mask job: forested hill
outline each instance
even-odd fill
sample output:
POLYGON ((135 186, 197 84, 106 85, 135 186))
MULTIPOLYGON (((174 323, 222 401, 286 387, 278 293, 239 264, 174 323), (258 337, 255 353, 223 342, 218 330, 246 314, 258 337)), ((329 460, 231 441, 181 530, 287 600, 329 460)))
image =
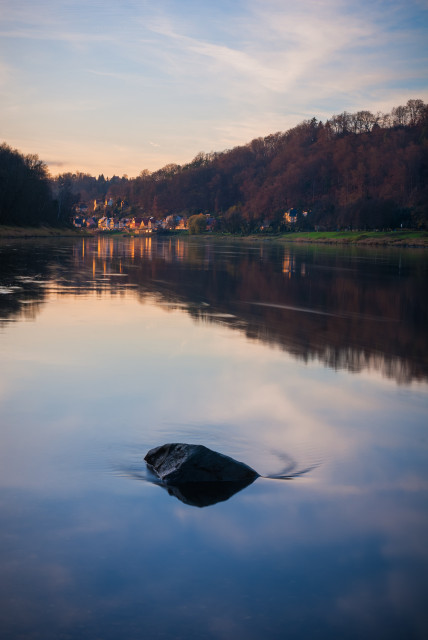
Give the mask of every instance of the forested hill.
MULTIPOLYGON (((294 228, 336 229, 341 228, 393 228, 398 226, 428 228, 428 106, 421 100, 409 100, 406 105, 397 107, 387 114, 362 111, 354 114, 344 113, 332 117, 324 123, 312 118, 287 131, 256 139, 245 145, 221 152, 200 153, 189 163, 181 166, 170 164, 155 172, 143 171, 137 178, 93 176, 81 173, 61 175, 50 181, 56 198, 54 211, 63 219, 73 202, 82 201, 92 206, 95 199, 112 200, 112 215, 142 214, 160 218, 170 214, 190 215, 201 212, 209 213, 217 219, 219 229, 232 232, 250 232, 263 226, 278 230, 287 225, 283 213, 292 208, 298 216, 294 228)), ((22 189, 19 181, 7 174, 7 154, 12 151, 3 144, 0 156, 0 222, 18 217, 17 211, 4 196, 5 189, 13 197, 13 189, 22 189)), ((39 191, 46 181, 46 171, 33 159, 37 167, 31 167, 31 156, 23 159, 29 172, 39 172, 39 191)), ((31 208, 43 217, 50 208, 41 204, 31 208)), ((21 197, 18 216, 23 216, 25 198, 21 197)))
POLYGON ((348 228, 424 227, 428 227, 428 106, 421 100, 409 100, 406 105, 397 107, 387 114, 362 111, 354 114, 344 113, 332 117, 324 123, 312 118, 288 131, 273 134, 227 151, 212 153, 200 153, 188 164, 182 166, 170 164, 155 172, 142 171, 138 177, 131 179, 115 177, 106 181, 102 175, 97 178, 81 174, 60 176, 63 182, 68 179, 73 190, 83 199, 106 197, 125 200, 136 212, 140 211, 158 218, 173 213, 184 215, 206 212, 218 218, 220 228, 233 232, 254 230, 264 223, 276 229, 284 225, 284 212, 292 208, 310 213, 305 217, 299 215, 298 226, 325 229, 348 228))

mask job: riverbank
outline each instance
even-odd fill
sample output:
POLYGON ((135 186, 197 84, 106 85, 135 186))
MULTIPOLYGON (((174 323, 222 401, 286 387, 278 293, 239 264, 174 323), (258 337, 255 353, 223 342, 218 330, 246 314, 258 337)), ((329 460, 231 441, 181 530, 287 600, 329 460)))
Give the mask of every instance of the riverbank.
POLYGON ((403 231, 390 231, 386 232, 370 231, 351 231, 329 232, 319 232, 291 233, 282 236, 282 240, 289 242, 306 243, 341 244, 375 245, 410 247, 423 247, 428 248, 428 233, 423 231, 416 231, 407 230, 403 231))
POLYGON ((245 237, 250 239, 267 240, 273 240, 285 243, 312 244, 339 244, 369 246, 383 246, 398 247, 421 248, 428 248, 428 232, 407 230, 405 231, 390 231, 386 232, 368 231, 308 232, 293 232, 282 234, 259 234, 245 237))
POLYGON ((0 225, 0 238, 30 238, 35 237, 39 238, 48 237, 75 237, 81 235, 91 235, 85 230, 77 230, 68 228, 52 227, 30 227, 4 226, 0 225))
MULTIPOLYGON (((300 232, 255 234, 246 236, 239 234, 223 234, 218 232, 202 234, 206 237, 267 241, 277 241, 287 243, 334 244, 341 244, 371 246, 388 246, 418 248, 428 248, 428 231, 403 230, 401 231, 348 231, 326 232, 300 232)), ((30 227, 0 226, 0 238, 73 237, 91 236, 100 232, 92 230, 48 227, 30 227)), ((201 237, 197 235, 191 236, 184 230, 170 234, 174 236, 194 238, 201 237)), ((101 235, 129 235, 118 231, 104 231, 101 235)))

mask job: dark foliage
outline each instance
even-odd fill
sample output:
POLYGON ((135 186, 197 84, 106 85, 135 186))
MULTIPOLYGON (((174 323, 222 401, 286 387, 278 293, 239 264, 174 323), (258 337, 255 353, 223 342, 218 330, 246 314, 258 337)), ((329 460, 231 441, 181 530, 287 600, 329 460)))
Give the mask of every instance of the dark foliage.
POLYGON ((46 167, 37 155, 23 155, 3 143, 0 147, 0 224, 6 224, 22 226, 26 225, 35 226, 42 224, 56 224, 57 217, 46 167))

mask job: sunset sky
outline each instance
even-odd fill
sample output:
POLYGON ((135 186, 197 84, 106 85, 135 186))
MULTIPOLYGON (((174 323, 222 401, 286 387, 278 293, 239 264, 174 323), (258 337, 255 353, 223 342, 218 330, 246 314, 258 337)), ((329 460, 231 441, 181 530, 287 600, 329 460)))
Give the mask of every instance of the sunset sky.
POLYGON ((215 0, 99 1, 85 0, 0 0, 0 140, 25 153, 37 153, 48 165, 52 174, 79 170, 93 174, 137 176, 144 169, 155 170, 171 162, 182 164, 190 161, 198 152, 220 151, 294 125, 313 116, 323 120, 335 113, 364 109, 387 111, 413 97, 428 101, 428 0, 215 0))

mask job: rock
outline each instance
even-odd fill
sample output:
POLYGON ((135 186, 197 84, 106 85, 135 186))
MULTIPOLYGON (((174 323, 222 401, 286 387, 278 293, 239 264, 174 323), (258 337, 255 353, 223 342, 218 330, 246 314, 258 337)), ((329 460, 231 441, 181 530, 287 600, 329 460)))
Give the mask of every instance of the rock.
MULTIPOLYGON (((150 470, 154 472, 165 485, 172 486, 178 486, 196 483, 234 483, 246 486, 257 478, 259 474, 249 466, 230 457, 214 451, 202 445, 198 445, 179 443, 170 443, 151 449, 144 458, 150 470)), ((236 492, 237 488, 230 495, 236 492)))

